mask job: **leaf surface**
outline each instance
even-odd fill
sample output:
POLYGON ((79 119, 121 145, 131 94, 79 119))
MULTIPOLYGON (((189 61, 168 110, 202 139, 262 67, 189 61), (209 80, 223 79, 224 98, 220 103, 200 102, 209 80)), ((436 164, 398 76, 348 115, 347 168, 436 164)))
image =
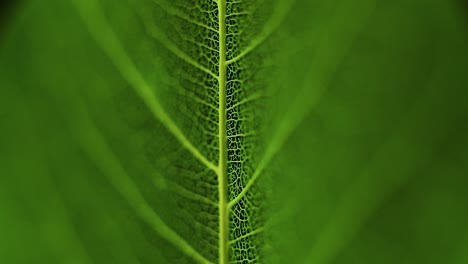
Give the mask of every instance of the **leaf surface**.
POLYGON ((465 263, 468 214, 466 141, 468 45, 466 17, 457 1, 301 0, 248 1, 226 0, 66 0, 28 0, 19 5, 7 25, 0 48, 0 146, 0 233, 0 260, 7 263, 449 263, 465 263))

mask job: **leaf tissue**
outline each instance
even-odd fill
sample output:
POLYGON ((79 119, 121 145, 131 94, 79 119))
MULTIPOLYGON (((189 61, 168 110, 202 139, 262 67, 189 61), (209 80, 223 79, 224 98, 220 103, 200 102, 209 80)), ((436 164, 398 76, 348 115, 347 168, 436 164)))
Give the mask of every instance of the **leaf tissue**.
POLYGON ((462 1, 400 0, 189 0, 26 0, 13 4, 11 15, 4 19, 0 42, 0 255, 1 263, 311 263, 466 263, 468 259, 468 192, 467 122, 468 16, 462 1))

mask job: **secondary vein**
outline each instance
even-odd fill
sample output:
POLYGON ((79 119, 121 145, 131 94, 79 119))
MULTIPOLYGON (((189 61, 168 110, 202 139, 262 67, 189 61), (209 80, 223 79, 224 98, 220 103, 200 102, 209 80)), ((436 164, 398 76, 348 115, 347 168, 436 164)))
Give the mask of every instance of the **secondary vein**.
POLYGON ((154 115, 194 157, 210 169, 216 171, 217 167, 210 161, 194 146, 164 109, 152 91, 152 90, 124 49, 111 27, 101 13, 100 7, 96 1, 73 1, 79 12, 91 35, 95 40, 99 46, 106 54, 115 66, 122 76, 130 85, 140 97, 154 115))
POLYGON ((70 129, 73 133, 73 137, 81 146, 90 159, 96 166, 107 178, 111 184, 126 200, 135 213, 157 233, 172 244, 186 255, 201 264, 213 264, 194 248, 174 230, 166 224, 147 202, 136 185, 122 166, 119 160, 98 129, 95 125, 84 105, 80 100, 78 96, 74 96, 75 108, 72 114, 73 119, 67 119, 70 129))
POLYGON ((252 176, 239 195, 229 202, 228 208, 232 208, 235 205, 246 195, 274 157, 282 148, 291 134, 300 124, 307 115, 318 103, 326 91, 329 83, 333 75, 339 66, 349 48, 359 33, 370 13, 375 7, 375 0, 362 0, 360 5, 356 5, 355 1, 348 0, 343 3, 333 16, 322 29, 317 38, 319 41, 317 47, 315 59, 311 64, 309 76, 316 76, 316 78, 310 78, 305 80, 300 91, 301 96, 297 97, 292 106, 285 114, 282 122, 276 131, 257 167, 252 176), (343 19, 356 13, 348 11, 359 7, 359 17, 349 19, 343 19), (330 49, 333 43, 340 43, 339 48, 330 49), (354 21, 350 24, 346 21, 354 21), (342 25, 346 22, 346 27, 342 25))
POLYGON ((277 29, 284 19, 286 15, 294 3, 294 1, 288 0, 281 0, 269 20, 265 25, 260 33, 252 40, 247 48, 235 57, 225 62, 228 65, 240 60, 254 50, 259 46, 277 29))

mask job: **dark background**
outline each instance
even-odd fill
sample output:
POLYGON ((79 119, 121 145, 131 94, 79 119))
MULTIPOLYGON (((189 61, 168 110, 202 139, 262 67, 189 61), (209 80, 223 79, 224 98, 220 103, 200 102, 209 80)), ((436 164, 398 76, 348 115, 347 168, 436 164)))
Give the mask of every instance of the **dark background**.
POLYGON ((0 30, 4 30, 8 20, 9 20, 14 13, 14 11, 15 7, 19 5, 22 1, 20 0, 0 0, 0 30))

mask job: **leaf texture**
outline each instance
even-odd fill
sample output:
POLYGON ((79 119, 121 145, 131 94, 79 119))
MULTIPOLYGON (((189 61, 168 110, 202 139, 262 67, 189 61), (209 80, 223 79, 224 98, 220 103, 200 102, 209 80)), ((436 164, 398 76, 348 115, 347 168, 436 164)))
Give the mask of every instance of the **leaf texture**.
POLYGON ((466 118, 468 111, 464 89, 468 57, 466 23, 456 1, 423 1, 335 0, 331 1, 281 0, 67 0, 31 0, 19 5, 0 46, 1 128, 1 207, 0 232, 5 234, 0 244, 0 260, 9 263, 412 263, 464 263, 466 241, 458 234, 466 234, 466 176, 466 118), (453 220, 441 219, 444 214, 453 220))

